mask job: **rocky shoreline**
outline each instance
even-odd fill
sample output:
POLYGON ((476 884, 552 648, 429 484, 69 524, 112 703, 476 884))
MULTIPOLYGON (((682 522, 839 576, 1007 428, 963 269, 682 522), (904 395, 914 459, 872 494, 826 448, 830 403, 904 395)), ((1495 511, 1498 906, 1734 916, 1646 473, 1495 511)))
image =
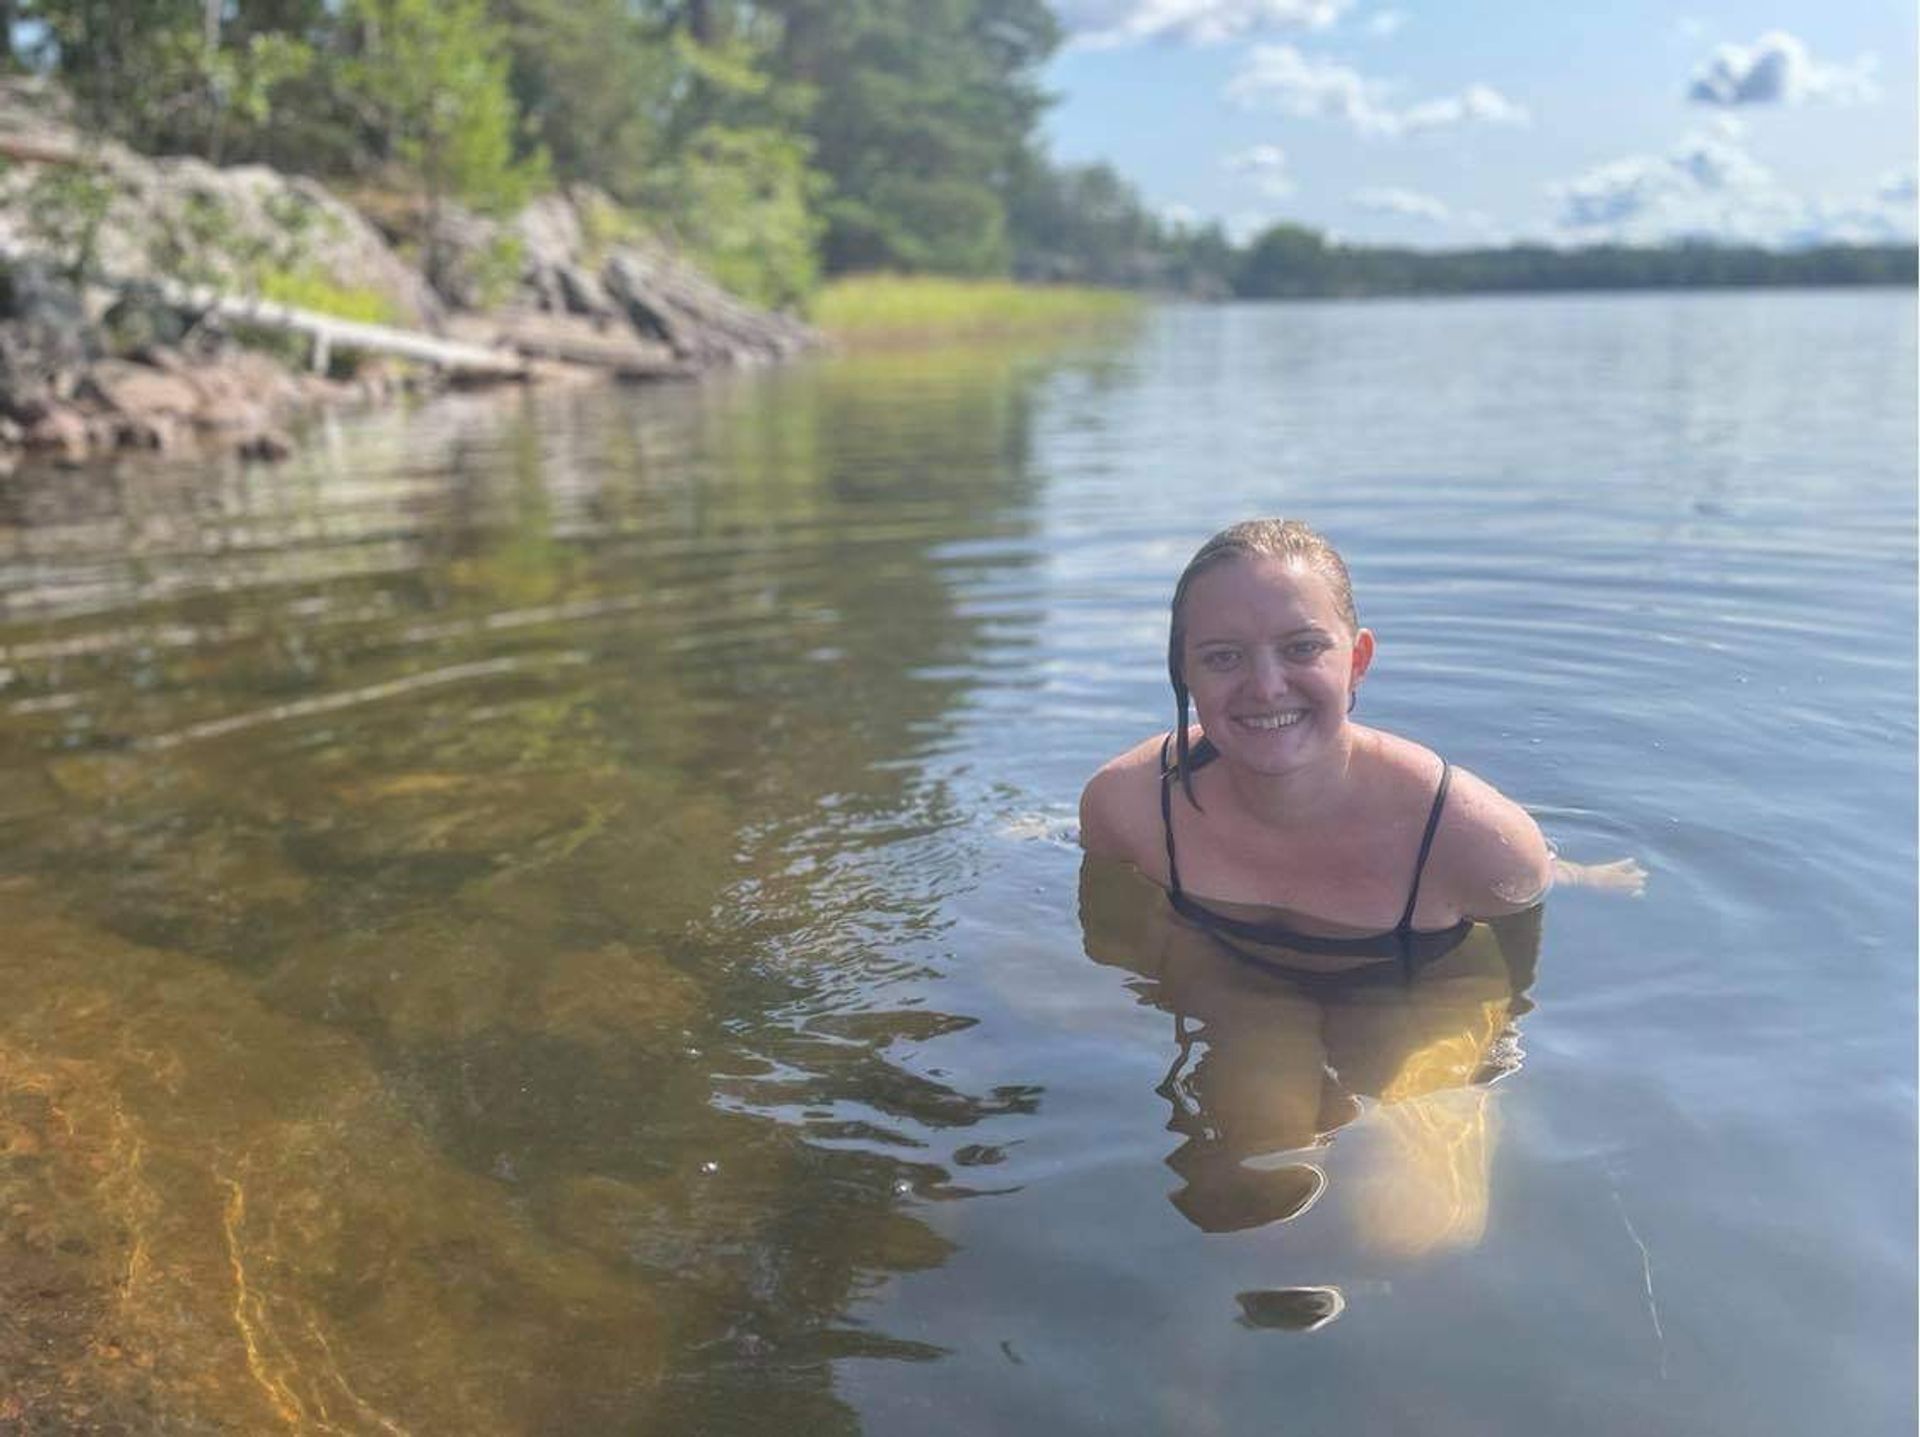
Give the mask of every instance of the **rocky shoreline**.
MULTIPOLYGON (((0 470, 12 469, 24 458, 40 458, 69 468, 123 453, 167 453, 192 445, 258 460, 281 459, 293 451, 289 429, 302 415, 322 406, 381 400, 393 387, 382 370, 344 381, 299 372, 269 354, 245 348, 218 331, 193 332, 171 315, 162 316, 174 342, 153 338, 118 342, 113 324, 91 318, 81 293, 37 264, 17 264, 0 274, 0 470)), ((124 320, 137 297, 122 296, 106 314, 124 320)))
POLYGON ((602 194, 577 190, 541 196, 512 218, 496 219, 406 196, 367 194, 357 207, 314 181, 251 165, 220 169, 193 158, 148 158, 116 144, 89 142, 65 121, 65 100, 39 80, 0 81, 0 287, 0 472, 33 457, 72 467, 126 454, 198 449, 269 461, 291 453, 296 420, 320 407, 377 403, 399 393, 465 382, 539 382, 597 376, 652 381, 787 359, 821 342, 805 322, 747 305, 652 237, 602 194))

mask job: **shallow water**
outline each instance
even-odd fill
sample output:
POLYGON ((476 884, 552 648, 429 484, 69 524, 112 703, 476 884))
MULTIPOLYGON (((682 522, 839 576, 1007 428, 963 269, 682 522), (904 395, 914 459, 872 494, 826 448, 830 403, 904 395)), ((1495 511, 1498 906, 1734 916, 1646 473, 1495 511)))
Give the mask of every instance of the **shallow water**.
POLYGON ((822 1432, 1898 1433, 1915 1424, 1915 345, 1910 291, 1163 309, 1137 333, 1043 354, 978 351, 829 361, 692 388, 459 399, 330 426, 289 466, 13 476, 0 492, 0 1431, 822 1432), (1079 785, 1095 762, 1171 720, 1162 671, 1166 590, 1187 553, 1216 526, 1259 511, 1301 515, 1341 543, 1380 646, 1365 715, 1486 775, 1529 806, 1568 857, 1639 856, 1653 875, 1645 898, 1557 894, 1537 934, 1485 931, 1418 983, 1328 994, 1271 982, 1172 932, 1150 888, 1082 865, 1070 832, 1079 785))

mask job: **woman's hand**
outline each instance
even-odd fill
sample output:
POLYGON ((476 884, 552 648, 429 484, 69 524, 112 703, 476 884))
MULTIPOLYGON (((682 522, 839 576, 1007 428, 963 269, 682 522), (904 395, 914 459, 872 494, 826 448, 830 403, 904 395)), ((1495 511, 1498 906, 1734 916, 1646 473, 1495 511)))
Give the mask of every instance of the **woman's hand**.
POLYGON ((1634 858, 1628 857, 1602 863, 1581 864, 1556 856, 1551 860, 1555 885, 1587 887, 1638 898, 1644 894, 1649 872, 1634 858))

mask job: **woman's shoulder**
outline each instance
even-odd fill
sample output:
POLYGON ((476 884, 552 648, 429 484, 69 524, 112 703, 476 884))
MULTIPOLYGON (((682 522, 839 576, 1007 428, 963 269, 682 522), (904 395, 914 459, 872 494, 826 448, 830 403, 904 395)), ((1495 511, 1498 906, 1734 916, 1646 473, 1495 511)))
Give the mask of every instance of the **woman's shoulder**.
POLYGON ((1399 813, 1433 800, 1443 771, 1447 777, 1447 793, 1439 812, 1422 878, 1423 911, 1431 897, 1465 917, 1489 918, 1527 908, 1542 897, 1551 879, 1550 854, 1537 825, 1522 807, 1472 771, 1446 761, 1419 743, 1384 731, 1368 730, 1379 781, 1384 785, 1388 803, 1399 813))
POLYGON ((1157 734, 1142 741, 1106 762, 1085 785, 1080 802, 1080 840, 1083 848, 1094 855, 1130 861, 1151 874, 1161 865, 1162 842, 1159 797, 1166 734, 1157 734))
POLYGON ((1436 831, 1428 871, 1432 880, 1466 917, 1488 918, 1525 909, 1541 900, 1552 879, 1551 854, 1536 822, 1521 806, 1470 770, 1451 765, 1449 789, 1436 831))

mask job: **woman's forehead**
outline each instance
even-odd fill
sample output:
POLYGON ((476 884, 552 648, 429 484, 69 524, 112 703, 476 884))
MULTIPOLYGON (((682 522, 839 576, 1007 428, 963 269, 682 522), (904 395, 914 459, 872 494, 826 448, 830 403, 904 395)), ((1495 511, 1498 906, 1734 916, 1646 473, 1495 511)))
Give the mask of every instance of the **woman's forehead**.
POLYGON ((1249 555, 1210 568, 1194 578, 1186 596, 1184 617, 1189 634, 1197 639, 1204 624, 1304 627, 1315 624, 1335 629, 1344 627, 1331 582, 1302 560, 1249 555))

